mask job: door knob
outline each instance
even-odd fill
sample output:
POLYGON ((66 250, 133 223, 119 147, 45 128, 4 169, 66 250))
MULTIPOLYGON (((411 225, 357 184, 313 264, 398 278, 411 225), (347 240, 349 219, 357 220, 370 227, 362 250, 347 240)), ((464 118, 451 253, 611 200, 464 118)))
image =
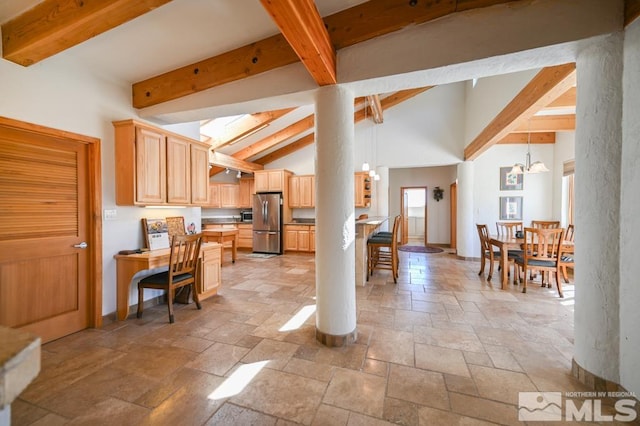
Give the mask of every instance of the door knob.
POLYGON ((85 249, 89 246, 88 245, 86 242, 81 242, 80 244, 76 244, 72 247, 78 248, 85 249))

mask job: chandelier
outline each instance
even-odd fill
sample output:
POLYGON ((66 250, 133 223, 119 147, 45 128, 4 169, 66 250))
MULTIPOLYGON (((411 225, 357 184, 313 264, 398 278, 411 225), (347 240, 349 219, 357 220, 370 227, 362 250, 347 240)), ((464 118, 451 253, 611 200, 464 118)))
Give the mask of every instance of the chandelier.
POLYGON ((539 161, 531 162, 530 143, 531 139, 530 124, 530 120, 529 123, 527 149, 525 164, 519 163, 514 164, 510 172, 512 174, 531 174, 544 172, 548 172, 549 170, 543 162, 539 161))

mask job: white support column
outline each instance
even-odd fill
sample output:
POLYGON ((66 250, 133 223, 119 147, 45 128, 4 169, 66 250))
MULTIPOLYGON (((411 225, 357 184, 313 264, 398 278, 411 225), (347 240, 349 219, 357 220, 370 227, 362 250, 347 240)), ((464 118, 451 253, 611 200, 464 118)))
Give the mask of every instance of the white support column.
POLYGON ((354 97, 350 90, 335 85, 318 88, 316 96, 315 127, 316 143, 316 292, 316 340, 328 346, 341 346, 355 342, 357 337, 356 322, 355 285, 355 253, 354 170, 354 97))
POLYGON ((637 329, 640 322, 640 311, 637 306, 640 299, 640 286, 637 281, 640 274, 640 264, 637 260, 638 241, 640 240, 640 198, 637 193, 640 186, 640 173, 638 173, 638 164, 640 160, 640 144, 637 139, 640 134, 640 64, 640 20, 636 19, 625 31, 623 91, 623 132, 621 190, 621 220, 620 225, 621 233, 620 256, 620 367, 621 385, 629 391, 635 392, 636 396, 640 396, 640 334, 637 329))
POLYGON ((575 351, 574 360, 579 366, 595 376, 620 384, 619 365, 620 327, 619 313, 620 295, 620 206, 622 117, 623 33, 617 33, 587 45, 577 56, 577 85, 579 93, 576 112, 575 158, 576 162, 575 183, 576 212, 575 217, 576 234, 575 273, 575 351))
POLYGON ((457 176, 458 180, 457 191, 457 250, 458 256, 465 258, 479 257, 480 244, 474 244, 477 239, 477 232, 474 222, 473 179, 474 173, 474 164, 470 160, 457 165, 457 176))

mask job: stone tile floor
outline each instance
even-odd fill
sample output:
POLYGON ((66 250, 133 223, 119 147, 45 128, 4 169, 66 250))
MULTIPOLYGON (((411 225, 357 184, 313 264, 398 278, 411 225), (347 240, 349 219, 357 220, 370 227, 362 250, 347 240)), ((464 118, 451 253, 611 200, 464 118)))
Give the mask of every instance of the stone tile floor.
POLYGON ((565 299, 558 299, 556 291, 529 284, 527 295, 512 285, 501 291, 497 275, 492 282, 478 276, 479 262, 460 260, 446 252, 439 254, 400 253, 400 279, 394 285, 389 271, 377 271, 365 287, 356 287, 358 342, 346 348, 328 348, 316 343, 314 323, 315 266, 313 255, 289 254, 268 259, 252 258, 241 252, 237 263, 223 263, 223 286, 219 296, 203 301, 203 310, 196 310, 194 305, 176 305, 176 324, 169 325, 165 304, 146 309, 142 320, 134 317, 77 333, 42 346, 42 372, 12 406, 13 425, 383 425, 518 424, 518 391, 588 391, 570 375, 573 334, 573 283, 565 286, 565 299))

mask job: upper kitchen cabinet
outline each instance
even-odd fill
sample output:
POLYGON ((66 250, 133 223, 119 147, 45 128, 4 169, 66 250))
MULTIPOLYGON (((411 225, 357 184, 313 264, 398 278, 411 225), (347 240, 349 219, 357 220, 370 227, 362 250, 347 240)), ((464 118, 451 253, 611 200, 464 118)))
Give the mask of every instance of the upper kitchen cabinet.
POLYGON ((289 206, 293 208, 311 208, 315 207, 315 175, 298 175, 289 177, 289 206))
POLYGON ((252 208, 252 197, 255 192, 255 182, 254 178, 241 178, 239 181, 239 208, 252 208))
POLYGON ((208 145, 134 120, 126 120, 113 123, 115 130, 116 184, 116 205, 196 205, 200 206, 207 205, 209 197, 208 178, 208 145))
POLYGON ((209 194, 209 146, 192 143, 190 147, 191 161, 191 205, 206 206, 209 202, 208 198, 209 194))
POLYGON ((260 170, 254 172, 255 188, 255 192, 288 192, 288 182, 289 178, 292 174, 292 172, 281 169, 273 169, 271 170, 260 170))

